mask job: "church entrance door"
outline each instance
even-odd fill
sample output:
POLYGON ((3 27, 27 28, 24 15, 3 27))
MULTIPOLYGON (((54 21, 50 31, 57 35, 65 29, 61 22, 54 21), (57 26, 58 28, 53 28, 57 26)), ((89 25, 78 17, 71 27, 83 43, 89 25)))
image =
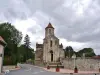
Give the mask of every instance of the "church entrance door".
POLYGON ((53 51, 52 50, 50 51, 51 57, 51 62, 53 62, 53 51))
POLYGON ((51 55, 51 62, 53 62, 53 52, 51 55))

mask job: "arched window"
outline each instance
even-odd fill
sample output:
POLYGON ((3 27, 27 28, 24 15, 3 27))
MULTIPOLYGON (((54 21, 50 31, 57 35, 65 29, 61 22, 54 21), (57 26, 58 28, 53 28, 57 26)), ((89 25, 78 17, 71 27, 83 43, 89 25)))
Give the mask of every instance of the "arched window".
POLYGON ((52 39, 50 42, 50 47, 52 47, 52 39))

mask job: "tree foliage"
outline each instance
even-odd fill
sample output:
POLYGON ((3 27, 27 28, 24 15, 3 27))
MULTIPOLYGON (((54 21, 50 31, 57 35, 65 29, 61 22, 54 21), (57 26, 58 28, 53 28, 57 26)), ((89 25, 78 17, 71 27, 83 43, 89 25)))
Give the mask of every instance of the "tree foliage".
POLYGON ((30 42, 31 44, 30 39, 30 38, 28 34, 27 33, 24 39, 24 45, 28 48, 30 48, 30 42))
POLYGON ((24 44, 22 45, 18 48, 18 54, 19 54, 18 58, 19 62, 26 62, 26 60, 30 59, 34 60, 35 55, 34 57, 35 54, 34 53, 34 49, 30 48, 27 48, 26 50, 26 46, 24 44), (27 56, 27 55, 29 55, 28 59, 27 56), (27 52, 28 49, 28 54, 27 52))
POLYGON ((79 57, 82 57, 84 52, 86 58, 87 57, 92 57, 96 55, 94 52, 95 51, 91 48, 85 48, 81 50, 80 49, 77 53, 76 51, 76 55, 79 57))
POLYGON ((0 24, 0 35, 4 38, 8 45, 15 44, 17 44, 17 46, 20 42, 22 38, 22 33, 20 32, 13 26, 9 23, 4 23, 0 24))
POLYGON ((25 38, 24 36, 24 43, 26 54, 26 60, 30 59, 29 58, 30 46, 30 39, 29 35, 26 34, 25 38))
POLYGON ((24 36, 24 44, 20 46, 18 52, 19 56, 19 60, 21 60, 21 62, 26 62, 26 60, 31 59, 35 60, 34 59, 34 54, 35 56, 34 51, 35 50, 30 47, 31 44, 29 35, 26 34, 25 38, 24 36))
POLYGON ((26 62, 26 60, 30 59, 34 59, 34 48, 33 50, 30 46, 31 42, 30 44, 30 39, 28 35, 25 36, 24 40, 24 44, 22 44, 19 48, 18 46, 22 40, 22 33, 15 28, 14 26, 7 22, 8 23, 1 23, 0 26, 0 37, 1 35, 6 42, 7 43, 7 47, 5 48, 4 57, 4 65, 13 65, 18 63, 16 62, 26 62))
POLYGON ((71 58, 72 56, 75 52, 71 46, 67 46, 65 49, 65 57, 71 58))
POLYGON ((85 48, 81 50, 80 50, 77 52, 75 52, 71 46, 67 46, 65 49, 65 57, 71 58, 73 55, 74 54, 76 54, 77 57, 83 57, 84 53, 85 55, 85 57, 92 57, 96 55, 94 52, 95 51, 91 48, 85 48))
MULTIPOLYGON (((17 29, 12 25, 10 23, 2 23, 2 24, 0 24, 0 36, 2 36, 4 40, 6 41, 7 44, 7 47, 5 48, 5 53, 4 54, 5 55, 5 59, 8 59, 10 63, 11 62, 11 64, 15 64, 17 62, 17 57, 16 56, 17 56, 17 47, 18 45, 21 42, 21 39, 22 39, 22 33, 18 31, 17 29), (12 59, 13 59, 13 60, 12 59), (11 60, 12 60, 12 61, 11 60)), ((4 64, 7 64, 4 62, 4 64)), ((4 60, 5 62, 6 60, 4 60)))

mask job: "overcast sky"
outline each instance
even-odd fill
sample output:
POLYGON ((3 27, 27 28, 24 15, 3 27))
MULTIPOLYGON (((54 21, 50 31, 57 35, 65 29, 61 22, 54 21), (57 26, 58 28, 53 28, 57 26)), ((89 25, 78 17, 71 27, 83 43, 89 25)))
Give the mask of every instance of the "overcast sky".
POLYGON ((8 22, 12 23, 15 27, 23 33, 23 35, 28 34, 29 34, 32 44, 30 45, 34 48, 35 48, 35 44, 36 42, 41 43, 43 42, 44 34, 44 29, 47 25, 49 21, 50 21, 55 28, 55 32, 56 36, 60 39, 60 43, 63 43, 64 47, 71 45, 76 51, 77 51, 85 47, 89 47, 93 48, 96 54, 100 54, 100 0, 1 0, 0 3, 0 22, 8 22))

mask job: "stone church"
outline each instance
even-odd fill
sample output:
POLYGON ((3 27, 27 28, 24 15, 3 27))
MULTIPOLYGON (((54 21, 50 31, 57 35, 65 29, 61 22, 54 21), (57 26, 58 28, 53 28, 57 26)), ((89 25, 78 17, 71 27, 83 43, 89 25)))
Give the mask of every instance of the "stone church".
POLYGON ((50 62, 60 62, 60 58, 63 58, 64 57, 64 53, 63 46, 62 44, 59 44, 59 39, 56 37, 54 32, 56 31, 54 31, 55 29, 50 22, 45 29, 45 36, 43 40, 43 44, 36 43, 36 48, 35 57, 35 61, 39 61, 47 63, 50 62))

